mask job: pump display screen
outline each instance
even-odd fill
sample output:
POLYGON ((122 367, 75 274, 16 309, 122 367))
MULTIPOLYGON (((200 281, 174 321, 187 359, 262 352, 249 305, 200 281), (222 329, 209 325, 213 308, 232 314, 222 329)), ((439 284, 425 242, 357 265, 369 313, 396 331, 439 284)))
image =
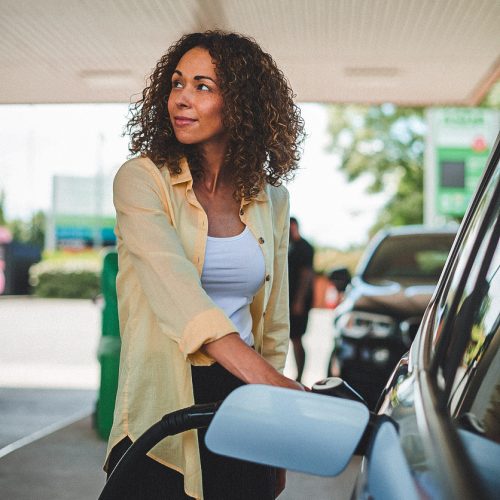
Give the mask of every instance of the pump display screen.
POLYGON ((440 173, 441 171, 440 180, 440 186, 447 188, 465 188, 465 161, 441 161, 440 164, 440 173))

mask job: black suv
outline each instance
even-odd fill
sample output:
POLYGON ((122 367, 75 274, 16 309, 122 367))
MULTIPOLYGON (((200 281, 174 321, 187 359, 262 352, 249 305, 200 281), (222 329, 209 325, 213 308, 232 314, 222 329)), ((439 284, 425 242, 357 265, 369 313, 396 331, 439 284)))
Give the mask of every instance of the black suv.
POLYGON ((330 374, 340 376, 359 391, 366 400, 370 408, 374 407, 385 382, 401 357, 408 349, 415 336, 423 314, 429 302, 452 245, 457 228, 429 228, 422 226, 403 226, 381 231, 373 238, 363 256, 353 279, 345 268, 333 270, 329 278, 341 292, 345 290, 343 301, 337 308, 334 315, 335 345, 330 366, 330 374))

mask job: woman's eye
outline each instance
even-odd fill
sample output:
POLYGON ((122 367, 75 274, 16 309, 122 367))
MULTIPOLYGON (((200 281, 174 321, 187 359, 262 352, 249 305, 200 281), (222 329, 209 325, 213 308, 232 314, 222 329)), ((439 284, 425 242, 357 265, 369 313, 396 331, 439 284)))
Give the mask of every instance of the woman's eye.
POLYGON ((209 91, 210 89, 206 84, 200 83, 197 88, 199 89, 197 90, 209 91))
POLYGON ((182 86, 180 81, 177 80, 172 82, 172 88, 181 88, 181 86, 182 86))

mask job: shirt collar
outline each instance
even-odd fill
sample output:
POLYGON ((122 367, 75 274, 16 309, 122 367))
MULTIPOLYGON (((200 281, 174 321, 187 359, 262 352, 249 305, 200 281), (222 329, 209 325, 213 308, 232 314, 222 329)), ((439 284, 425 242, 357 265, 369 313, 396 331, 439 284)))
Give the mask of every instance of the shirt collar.
MULTIPOLYGON (((269 201, 268 200, 268 196, 266 191, 264 187, 263 189, 261 189, 255 198, 253 198, 254 201, 265 202, 269 201)), ((246 205, 246 204, 250 203, 251 200, 243 200, 242 205, 246 205)))
MULTIPOLYGON (((192 177, 187 160, 184 156, 180 161, 179 164, 181 171, 179 174, 171 176, 171 181, 172 185, 180 184, 186 182, 192 182, 192 177)), ((254 199, 252 200, 264 202, 268 201, 268 196, 265 188, 262 188, 254 199)), ((250 204, 250 200, 242 200, 242 205, 250 204)))
POLYGON ((171 181, 172 185, 176 185, 181 183, 186 182, 192 181, 192 177, 187 161, 185 157, 180 160, 179 165, 181 171, 179 174, 171 176, 171 181))

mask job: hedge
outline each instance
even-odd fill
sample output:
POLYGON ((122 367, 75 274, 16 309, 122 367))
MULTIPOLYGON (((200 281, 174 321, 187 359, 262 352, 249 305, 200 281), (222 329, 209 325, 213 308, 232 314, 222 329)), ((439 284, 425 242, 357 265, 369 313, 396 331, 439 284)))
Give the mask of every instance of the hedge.
POLYGON ((79 260, 69 260, 64 262, 58 261, 43 261, 30 267, 30 283, 33 287, 35 295, 39 297, 60 298, 95 298, 100 292, 100 283, 101 265, 93 261, 79 260))

